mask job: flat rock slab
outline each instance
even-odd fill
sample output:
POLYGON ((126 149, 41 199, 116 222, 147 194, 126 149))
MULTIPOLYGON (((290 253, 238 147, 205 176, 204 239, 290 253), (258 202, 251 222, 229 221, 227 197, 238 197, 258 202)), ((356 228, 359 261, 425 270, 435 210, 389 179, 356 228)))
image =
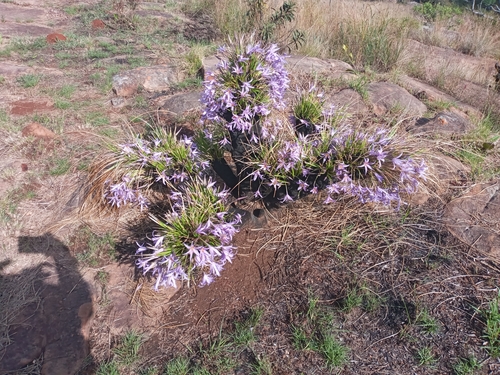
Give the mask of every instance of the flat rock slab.
POLYGON ((473 246, 494 258, 500 261, 500 181, 495 181, 497 182, 481 184, 473 186, 469 192, 447 204, 444 211, 443 218, 444 222, 451 233, 459 239, 471 246, 473 246))
POLYGON ((301 73, 308 73, 329 74, 332 79, 343 77, 346 78, 349 76, 355 76, 351 73, 347 72, 353 70, 352 66, 342 61, 330 59, 329 60, 325 60, 313 57, 299 56, 290 56, 286 58, 286 67, 291 71, 301 73))
POLYGON ((0 23, 0 34, 5 37, 26 36, 42 36, 44 37, 49 34, 52 33, 53 29, 45 26, 35 25, 31 24, 13 23, 0 23))
POLYGON ((2 18, 2 22, 33 22, 41 20, 45 18, 45 13, 46 13, 44 9, 36 8, 31 6, 29 7, 18 6, 13 4, 5 3, 0 3, 0 14, 2 18))
POLYGON ((185 113, 191 110, 200 109, 201 105, 200 100, 203 90, 197 90, 195 91, 185 92, 173 95, 167 99, 161 107, 160 110, 172 115, 176 116, 180 116, 185 113))
POLYGON ((427 107, 415 97, 411 95, 408 91, 401 87, 392 83, 386 82, 378 82, 374 83, 370 83, 367 88, 369 100, 373 106, 373 110, 376 115, 382 115, 393 109, 398 109, 402 111, 403 115, 414 117, 420 117, 427 111, 427 107))
POLYGON ((439 184, 438 193, 443 191, 450 186, 463 186, 467 181, 467 176, 470 172, 470 167, 457 160, 445 155, 438 153, 436 153, 432 161, 433 163, 434 174, 437 178, 439 184))
POLYGON ((479 118, 482 116, 481 112, 469 105, 458 100, 450 95, 443 92, 432 86, 411 77, 405 76, 401 76, 398 83, 416 97, 422 100, 427 100, 433 102, 444 102, 453 103, 454 106, 458 108, 466 114, 470 116, 472 115, 479 118))
POLYGON ((473 126, 469 119, 456 111, 443 111, 436 114, 434 118, 430 119, 422 118, 416 121, 416 123, 410 126, 407 130, 412 133, 417 134, 426 134, 433 135, 437 134, 442 135, 458 135, 465 134, 471 130, 472 130, 473 126))
POLYGON ((335 105, 336 109, 351 114, 364 114, 368 112, 368 108, 364 102, 362 97, 359 93, 352 89, 345 89, 332 95, 330 99, 331 103, 335 105))
POLYGON ((33 69, 27 66, 18 64, 13 62, 6 61, 2 61, 1 63, 0 61, 0 76, 7 77, 16 77, 22 74, 26 74, 33 71, 33 69))
POLYGON ((116 95, 125 97, 134 95, 138 90, 140 88, 150 92, 158 92, 169 89, 172 85, 182 81, 184 75, 171 65, 155 65, 157 66, 142 67, 120 73, 113 77, 113 90, 116 95))
POLYGON ((429 184, 425 186, 420 186, 417 192, 408 196, 408 201, 413 205, 419 206, 424 204, 433 196, 446 194, 450 188, 463 187, 468 181, 468 176, 470 173, 470 168, 459 161, 436 151, 431 160, 427 160, 431 178, 429 180, 429 184))

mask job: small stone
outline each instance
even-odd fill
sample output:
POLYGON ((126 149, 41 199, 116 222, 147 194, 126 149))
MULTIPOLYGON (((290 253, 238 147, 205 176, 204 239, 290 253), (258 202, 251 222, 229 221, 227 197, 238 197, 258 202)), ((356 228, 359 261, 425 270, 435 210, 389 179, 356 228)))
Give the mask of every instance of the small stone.
POLYGON ((27 125, 27 126, 22 129, 22 135, 25 137, 32 136, 39 139, 50 140, 54 140, 57 136, 55 133, 41 125, 41 124, 34 122, 27 125))
POLYGON ((185 78, 182 73, 173 66, 162 64, 164 65, 160 65, 145 67, 141 67, 131 70, 125 71, 113 76, 112 83, 112 87, 113 91, 117 96, 124 97, 132 96, 141 88, 149 92, 158 92, 169 89, 172 85, 181 81, 185 78))
POLYGON ((101 20, 99 19, 95 19, 97 20, 93 20, 91 25, 92 27, 92 29, 104 29, 106 27, 105 23, 101 20))
POLYGON ((167 99, 161 108, 161 110, 175 116, 180 116, 191 110, 202 108, 201 107, 200 99, 202 95, 202 90, 195 90, 197 91, 185 92, 176 94, 167 99))
POLYGON ((126 103, 125 99, 122 97, 116 97, 111 99, 111 103, 113 107, 120 108, 124 107, 126 103))
POLYGON ((59 41, 64 41, 68 39, 62 34, 58 33, 52 33, 48 35, 47 35, 46 39, 47 43, 52 44, 53 44, 59 41))
POLYGON ((21 170, 24 172, 28 171, 28 165, 26 163, 22 163, 21 166, 21 170))

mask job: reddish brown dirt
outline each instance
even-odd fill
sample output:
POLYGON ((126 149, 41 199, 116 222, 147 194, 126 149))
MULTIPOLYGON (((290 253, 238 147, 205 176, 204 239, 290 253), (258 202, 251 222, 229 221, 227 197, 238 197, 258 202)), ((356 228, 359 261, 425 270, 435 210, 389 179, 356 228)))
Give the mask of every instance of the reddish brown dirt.
POLYGON ((12 115, 16 115, 20 116, 29 115, 36 113, 52 111, 54 109, 53 104, 48 101, 19 100, 12 103, 11 104, 12 107, 10 112, 12 115))
POLYGON ((93 20, 91 25, 92 27, 92 29, 104 29, 106 27, 105 23, 101 20, 99 19, 95 19, 97 20, 93 20))
POLYGON ((63 41, 67 40, 66 36, 62 35, 64 34, 57 33, 53 33, 48 35, 47 35, 46 39, 47 43, 51 44, 55 43, 59 41, 63 41))
POLYGON ((29 137, 29 136, 41 139, 48 140, 52 140, 56 138, 57 136, 55 133, 38 123, 34 122, 27 125, 23 128, 21 133, 25 137, 29 137))
POLYGON ((169 313, 169 318, 183 325, 190 325, 207 324, 213 327, 219 326, 224 319, 234 316, 234 314, 258 303, 259 294, 265 287, 264 276, 269 270, 273 254, 264 250, 259 251, 259 239, 265 232, 246 225, 235 238, 235 242, 238 246, 238 254, 232 264, 228 264, 219 278, 211 285, 201 288, 182 289, 171 302, 172 306, 181 301, 182 309, 172 309, 169 313))

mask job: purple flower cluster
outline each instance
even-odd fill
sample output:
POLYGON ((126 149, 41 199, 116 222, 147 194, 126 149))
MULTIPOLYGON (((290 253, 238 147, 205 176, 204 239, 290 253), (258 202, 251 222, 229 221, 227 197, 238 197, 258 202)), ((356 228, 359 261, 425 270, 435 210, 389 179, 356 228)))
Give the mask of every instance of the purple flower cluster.
POLYGON ((115 183, 107 180, 104 196, 112 206, 120 207, 129 204, 137 204, 143 209, 147 207, 148 201, 139 190, 151 185, 155 181, 171 186, 185 182, 193 176, 204 173, 210 165, 208 161, 201 157, 195 143, 186 137, 177 140, 175 133, 160 134, 150 141, 138 137, 132 142, 119 145, 118 152, 121 164, 127 168, 127 174, 122 177, 122 181, 115 183))
POLYGON ((138 138, 133 142, 126 143, 119 146, 121 155, 125 156, 127 162, 154 172, 159 176, 163 176, 158 179, 165 183, 169 180, 177 182, 186 178, 188 174, 190 175, 199 173, 209 167, 209 162, 201 158, 196 145, 191 139, 185 136, 177 140, 176 134, 164 132, 151 140, 151 141, 138 138))
POLYGON ((274 195, 282 191, 280 200, 284 203, 295 199, 304 194, 315 194, 326 188, 327 196, 324 203, 328 204, 334 201, 336 196, 346 194, 358 197, 362 203, 371 202, 399 206, 401 202, 401 192, 414 193, 417 189, 419 181, 426 178, 426 166, 423 160, 417 161, 406 155, 397 152, 397 147, 384 129, 371 132, 348 129, 331 129, 328 123, 316 127, 317 132, 304 136, 299 134, 295 141, 278 141, 268 147, 272 152, 254 154, 248 166, 254 171, 250 174, 253 181, 260 181, 260 186, 255 193, 255 197, 262 197, 265 190, 270 186, 274 195))
POLYGON ((225 264, 232 261, 236 248, 232 245, 233 237, 237 231, 237 226, 241 221, 241 217, 224 211, 225 201, 229 194, 227 190, 219 191, 215 186, 215 182, 197 179, 188 183, 182 191, 177 191, 170 194, 171 209, 162 220, 156 219, 159 229, 153 233, 149 246, 139 245, 137 253, 140 257, 136 262, 137 266, 145 274, 149 273, 156 278, 155 290, 161 286, 168 287, 177 287, 177 281, 189 280, 194 277, 201 279, 199 286, 208 285, 221 274, 225 264))
MULTIPOLYGON (((264 119, 271 113, 272 108, 284 109, 284 95, 289 83, 288 72, 284 69, 285 57, 278 53, 278 47, 274 45, 262 47, 258 44, 251 44, 243 48, 230 48, 223 47, 218 50, 222 54, 217 73, 211 74, 205 84, 205 89, 201 100, 204 107, 201 120, 225 124, 226 128, 232 131, 247 133, 254 142, 258 142, 259 138, 268 136, 271 130, 265 128, 263 132, 255 128, 256 121, 264 119)), ((267 123, 263 121, 261 126, 266 128, 267 123)))
POLYGON ((129 175, 122 176, 122 181, 115 184, 111 184, 108 182, 104 195, 104 197, 111 206, 116 206, 118 209, 120 206, 124 206, 128 204, 134 204, 139 205, 141 211, 148 207, 148 202, 146 198, 142 195, 138 189, 134 189, 130 187, 132 180, 129 175))

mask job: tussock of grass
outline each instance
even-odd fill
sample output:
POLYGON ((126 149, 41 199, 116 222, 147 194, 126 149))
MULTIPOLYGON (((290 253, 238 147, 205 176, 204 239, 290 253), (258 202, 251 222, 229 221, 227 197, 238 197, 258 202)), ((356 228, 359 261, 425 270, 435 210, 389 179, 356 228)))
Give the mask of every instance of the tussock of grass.
POLYGON ((491 357, 496 358, 500 357, 500 291, 499 294, 488 303, 488 307, 482 310, 481 312, 485 322, 484 336, 488 341, 487 349, 491 357))

